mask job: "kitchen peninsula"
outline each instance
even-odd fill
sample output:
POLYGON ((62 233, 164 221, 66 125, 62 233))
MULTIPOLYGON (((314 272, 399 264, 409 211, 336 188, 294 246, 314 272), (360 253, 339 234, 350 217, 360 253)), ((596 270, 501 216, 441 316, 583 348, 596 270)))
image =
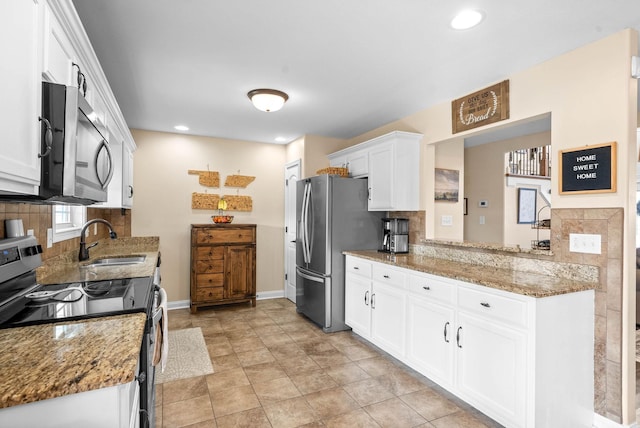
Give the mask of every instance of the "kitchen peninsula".
POLYGON ((414 248, 411 254, 386 254, 373 251, 346 251, 345 320, 353 331, 506 426, 521 427, 591 426, 593 418, 594 317, 594 290, 598 284, 598 268, 589 266, 556 263, 538 258, 517 257, 517 253, 501 252, 472 246, 437 243, 414 248))

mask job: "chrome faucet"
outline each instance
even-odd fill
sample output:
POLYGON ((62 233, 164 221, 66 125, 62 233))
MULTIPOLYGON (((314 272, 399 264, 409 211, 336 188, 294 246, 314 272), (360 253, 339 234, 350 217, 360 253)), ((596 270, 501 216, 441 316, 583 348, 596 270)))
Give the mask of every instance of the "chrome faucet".
POLYGON ((98 218, 87 221, 83 226, 81 230, 79 256, 79 261, 84 261, 89 259, 89 249, 99 244, 97 242, 93 243, 87 247, 85 240, 85 234, 86 230, 91 224, 98 223, 102 223, 106 225, 110 230, 109 234, 111 239, 116 239, 117 235, 112 226, 109 222, 103 219, 98 218))

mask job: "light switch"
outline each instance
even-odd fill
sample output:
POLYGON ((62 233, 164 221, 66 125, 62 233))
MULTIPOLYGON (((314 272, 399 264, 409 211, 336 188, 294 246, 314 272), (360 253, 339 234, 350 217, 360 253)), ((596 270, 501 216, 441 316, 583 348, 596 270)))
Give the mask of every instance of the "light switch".
POLYGON ((444 226, 452 226, 453 224, 453 217, 450 215, 443 215, 441 218, 441 225, 444 226))
POLYGON ((486 216, 483 215, 479 216, 479 223, 480 225, 484 225, 485 223, 485 217, 486 216))

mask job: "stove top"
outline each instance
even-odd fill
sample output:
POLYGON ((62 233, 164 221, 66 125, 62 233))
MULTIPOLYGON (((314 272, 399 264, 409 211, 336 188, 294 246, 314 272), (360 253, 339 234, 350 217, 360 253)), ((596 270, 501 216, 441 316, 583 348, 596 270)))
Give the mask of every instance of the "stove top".
POLYGON ((142 278, 133 278, 48 285, 39 285, 33 289, 3 305, 0 311, 0 328, 5 328, 61 321, 82 319, 136 312, 149 312, 152 302, 152 278, 147 276, 142 278))

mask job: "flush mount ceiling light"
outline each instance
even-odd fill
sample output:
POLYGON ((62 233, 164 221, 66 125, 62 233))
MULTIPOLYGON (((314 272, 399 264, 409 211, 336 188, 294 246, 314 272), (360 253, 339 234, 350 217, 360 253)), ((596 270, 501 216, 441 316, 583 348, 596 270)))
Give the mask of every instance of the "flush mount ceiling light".
POLYGON ((267 112, 272 112, 280 110, 288 99, 288 95, 284 92, 272 89, 256 89, 249 92, 247 95, 257 109, 267 112))
POLYGON ((190 129, 186 126, 182 125, 177 125, 173 128, 179 131, 187 131, 190 129))
POLYGON ((459 30, 463 30, 471 28, 479 24, 483 19, 484 15, 481 11, 468 9, 460 12, 453 18, 450 24, 453 29, 459 30))

